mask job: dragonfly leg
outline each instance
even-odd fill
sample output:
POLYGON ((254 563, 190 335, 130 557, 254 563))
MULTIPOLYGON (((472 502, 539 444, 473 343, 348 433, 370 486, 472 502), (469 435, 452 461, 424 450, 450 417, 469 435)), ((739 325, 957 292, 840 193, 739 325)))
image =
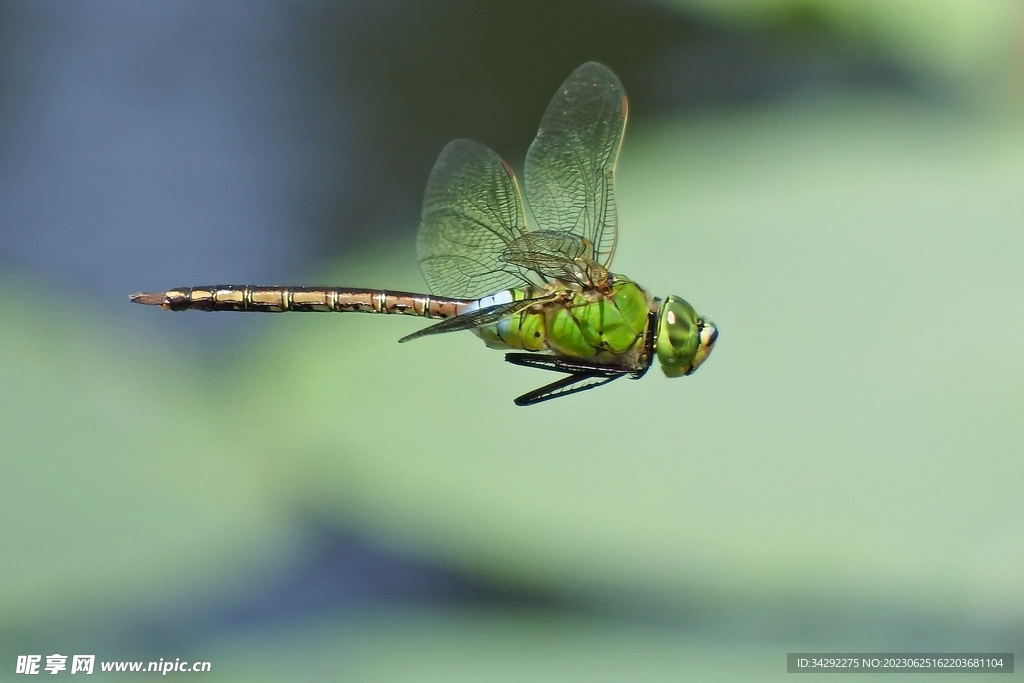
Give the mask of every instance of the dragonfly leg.
POLYGON ((639 379, 644 376, 653 363, 657 333, 657 325, 658 321, 657 314, 652 310, 648 315, 648 321, 645 333, 645 363, 640 369, 633 372, 631 379, 639 379))
POLYGON ((571 374, 588 374, 598 376, 617 376, 637 371, 634 369, 611 365, 594 363, 583 360, 559 357, 534 353, 516 353, 506 353, 505 360, 510 363, 521 366, 571 374))
POLYGON ((518 397, 513 402, 518 406, 534 405, 549 400, 595 388, 601 386, 624 376, 629 373, 607 374, 601 375, 585 373, 575 373, 518 397))
POLYGON ((559 372, 568 373, 568 376, 523 395, 515 399, 515 404, 521 406, 530 405, 598 387, 622 377, 637 374, 635 369, 616 366, 603 365, 581 360, 526 353, 506 353, 506 361, 516 365, 559 372))

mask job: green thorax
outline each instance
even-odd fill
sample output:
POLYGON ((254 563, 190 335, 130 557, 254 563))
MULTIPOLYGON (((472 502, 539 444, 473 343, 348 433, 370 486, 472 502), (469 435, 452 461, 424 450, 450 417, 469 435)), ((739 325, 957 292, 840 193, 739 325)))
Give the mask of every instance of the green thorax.
POLYGON ((620 276, 612 276, 609 287, 604 291, 583 288, 578 285, 559 281, 543 287, 508 290, 480 300, 481 307, 511 299, 537 298, 556 292, 565 293, 560 301, 539 304, 498 322, 478 328, 477 333, 489 347, 501 349, 523 349, 529 351, 550 351, 557 355, 628 367, 639 367, 646 364, 644 339, 650 313, 657 304, 638 284, 620 276))

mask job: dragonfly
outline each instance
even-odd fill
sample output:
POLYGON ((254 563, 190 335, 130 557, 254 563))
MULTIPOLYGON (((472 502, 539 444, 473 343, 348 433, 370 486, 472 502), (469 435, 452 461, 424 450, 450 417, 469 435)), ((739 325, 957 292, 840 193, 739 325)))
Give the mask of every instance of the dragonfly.
POLYGON ((603 64, 588 62, 577 68, 562 84, 546 109, 524 163, 525 194, 533 221, 528 222, 523 195, 512 167, 486 145, 466 139, 453 140, 441 152, 428 179, 416 241, 418 264, 431 294, 366 288, 336 287, 225 285, 189 287, 131 295, 131 301, 173 310, 284 312, 356 312, 421 316, 439 321, 399 340, 405 342, 431 335, 469 330, 489 347, 506 351, 505 360, 515 365, 560 373, 563 377, 514 399, 517 405, 527 406, 602 386, 625 376, 639 380, 656 360, 667 377, 689 376, 707 359, 718 338, 718 328, 679 296, 654 297, 635 282, 610 270, 618 239, 618 219, 615 198, 615 169, 627 121, 628 101, 618 77, 603 64))

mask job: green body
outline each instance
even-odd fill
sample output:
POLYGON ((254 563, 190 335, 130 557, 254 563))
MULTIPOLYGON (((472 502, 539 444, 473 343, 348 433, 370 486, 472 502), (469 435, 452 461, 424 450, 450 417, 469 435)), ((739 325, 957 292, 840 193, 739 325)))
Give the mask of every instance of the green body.
POLYGON ((639 367, 643 361, 644 341, 650 313, 656 302, 637 284, 625 278, 616 276, 605 294, 560 282, 549 288, 529 288, 508 290, 513 300, 533 299, 553 291, 563 292, 567 302, 559 301, 533 307, 492 324, 477 328, 476 332, 489 347, 500 349, 522 349, 528 351, 550 351, 560 356, 622 367, 639 367))

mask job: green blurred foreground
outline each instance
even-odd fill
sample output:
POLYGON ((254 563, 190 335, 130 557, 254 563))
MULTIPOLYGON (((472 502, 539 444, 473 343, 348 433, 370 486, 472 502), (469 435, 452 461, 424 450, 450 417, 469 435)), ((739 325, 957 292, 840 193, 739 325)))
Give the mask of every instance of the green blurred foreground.
MULTIPOLYGON (((620 168, 621 239, 614 269, 659 294, 679 293, 715 320, 723 334, 708 365, 685 381, 649 376, 529 409, 515 409, 511 398, 548 378, 506 364, 470 334, 394 344, 421 322, 368 316, 267 316, 230 367, 213 368, 138 332, 149 311, 124 308, 131 326, 17 301, 29 283, 8 281, 0 298, 0 546, 0 629, 16 638, 81 615, 175 607, 237 589, 236 577, 287 562, 292 515, 311 512, 363 530, 383 543, 488 577, 570 597, 614 617, 397 609, 206 643, 196 657, 213 661, 215 681, 339 676, 348 680, 701 680, 784 677, 787 650, 1019 650, 1024 605, 1024 497, 1020 495, 1024 397, 1024 310, 1024 126, 927 111, 898 101, 851 100, 638 127, 628 132, 620 168)), ((410 243, 383 247, 308 281, 421 290, 410 243)))

